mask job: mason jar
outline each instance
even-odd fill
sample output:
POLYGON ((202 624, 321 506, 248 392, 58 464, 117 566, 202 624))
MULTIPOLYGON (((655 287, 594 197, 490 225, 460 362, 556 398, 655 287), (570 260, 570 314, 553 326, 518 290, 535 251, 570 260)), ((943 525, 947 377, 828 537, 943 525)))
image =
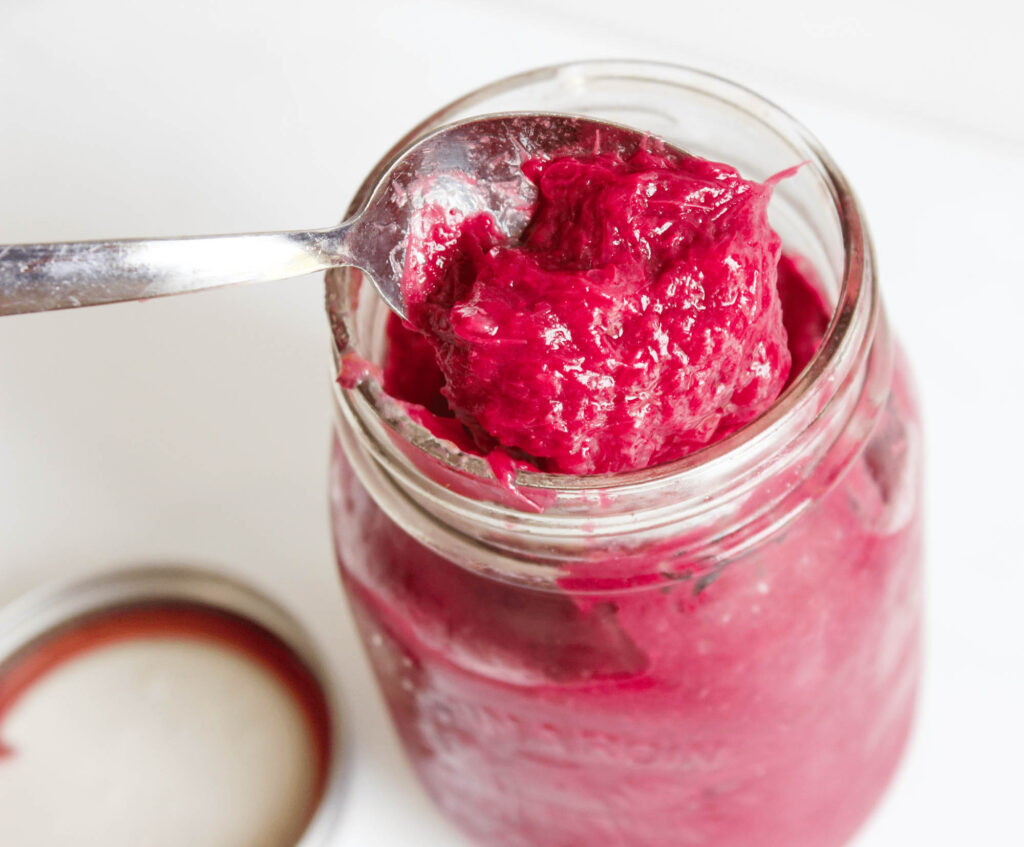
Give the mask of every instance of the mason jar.
MULTIPOLYGON (((576 476, 519 470, 512 486, 485 461, 426 431, 381 386, 371 366, 355 389, 336 388, 336 439, 331 468, 331 507, 339 570, 370 661, 408 758, 439 807, 479 844, 497 847, 680 847, 828 847, 845 843, 873 807, 893 773, 910 730, 920 665, 921 437, 908 371, 881 308, 870 238, 851 187, 819 143, 797 121, 746 88, 688 68, 638 62, 588 62, 543 69, 491 84, 439 110, 399 142, 368 177, 352 206, 358 207, 389 163, 422 134, 453 120, 502 111, 550 111, 604 118, 655 133, 693 153, 736 166, 746 178, 759 180, 804 163, 776 186, 769 215, 788 255, 805 267, 833 312, 818 349, 769 410, 744 428, 678 461, 632 472, 576 476)), ((357 270, 335 269, 326 278, 336 366, 347 356, 379 364, 385 354, 385 307, 357 270)))

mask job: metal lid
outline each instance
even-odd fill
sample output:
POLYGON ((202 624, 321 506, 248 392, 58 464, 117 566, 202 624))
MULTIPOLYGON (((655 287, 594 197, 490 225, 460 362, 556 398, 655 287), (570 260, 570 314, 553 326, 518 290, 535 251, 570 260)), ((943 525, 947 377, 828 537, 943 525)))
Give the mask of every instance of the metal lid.
POLYGON ((347 751, 344 741, 339 691, 309 634, 291 614, 256 589, 223 575, 191 567, 144 566, 112 571, 84 578, 55 582, 32 590, 0 609, 0 684, 6 667, 50 636, 108 613, 159 607, 165 608, 184 607, 227 615, 283 644, 308 674, 321 695, 326 726, 321 779, 313 813, 295 847, 318 847, 330 843, 337 826, 347 778, 347 751))

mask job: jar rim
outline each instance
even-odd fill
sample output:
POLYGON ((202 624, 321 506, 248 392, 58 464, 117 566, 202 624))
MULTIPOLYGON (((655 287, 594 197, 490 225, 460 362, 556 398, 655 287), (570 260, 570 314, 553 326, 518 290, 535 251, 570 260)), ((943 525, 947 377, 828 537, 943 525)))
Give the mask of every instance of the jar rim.
MULTIPOLYGON (((765 412, 734 432, 679 459, 637 470, 578 475, 519 469, 515 477, 515 489, 558 491, 566 494, 634 490, 697 474, 716 476, 719 469, 739 454, 765 454, 778 433, 809 403, 813 388, 837 374, 838 366, 870 331, 877 317, 877 298, 873 296, 873 253, 856 197, 840 169, 815 136, 789 113, 747 87, 717 75, 686 66, 665 62, 616 59, 581 61, 550 65, 512 75, 479 87, 435 111, 406 134, 382 158, 363 183, 349 212, 355 212, 367 201, 379 179, 404 152, 421 137, 454 120, 461 110, 526 85, 581 74, 592 77, 601 75, 668 82, 696 90, 772 126, 785 140, 805 153, 804 165, 821 178, 837 214, 842 239, 843 269, 835 308, 821 343, 811 360, 765 412)), ((484 457, 468 454, 415 423, 396 403, 386 413, 387 425, 400 434, 416 431, 415 447, 454 470, 493 481, 495 475, 484 457)), ((336 366, 349 341, 330 284, 332 270, 329 275, 327 304, 334 340, 336 366)), ((382 390, 360 392, 361 399, 377 412, 385 395, 382 390)), ((336 386, 341 401, 348 392, 336 386)))

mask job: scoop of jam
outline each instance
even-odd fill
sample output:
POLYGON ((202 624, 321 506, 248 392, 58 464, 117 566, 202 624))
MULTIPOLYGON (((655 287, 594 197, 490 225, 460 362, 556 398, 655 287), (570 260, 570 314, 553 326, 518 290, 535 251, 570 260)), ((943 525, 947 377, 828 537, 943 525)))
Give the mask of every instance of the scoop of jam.
MULTIPOLYGON (((447 223, 440 214, 428 230, 419 254, 428 258, 403 280, 409 323, 429 346, 440 369, 443 397, 483 452, 499 446, 545 471, 584 474, 638 469, 681 457, 744 425, 767 409, 785 385, 791 364, 777 286, 780 241, 765 215, 773 186, 744 180, 733 168, 694 157, 670 158, 642 149, 627 159, 607 154, 530 161, 523 170, 539 191, 531 220, 520 241, 509 244, 487 215, 447 223)), ((409 342, 393 347, 392 352, 414 348, 409 342)))

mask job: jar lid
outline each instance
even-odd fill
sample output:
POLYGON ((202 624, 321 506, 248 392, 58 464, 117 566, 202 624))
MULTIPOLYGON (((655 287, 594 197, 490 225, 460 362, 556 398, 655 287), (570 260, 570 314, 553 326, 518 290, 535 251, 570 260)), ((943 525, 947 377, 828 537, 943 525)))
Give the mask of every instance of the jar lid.
POLYGON ((6 811, 0 825, 0 843, 83 843, 91 838, 112 846, 121 843, 226 845, 257 842, 275 847, 316 847, 329 843, 337 827, 347 772, 338 691, 309 635, 293 616, 257 590, 223 575, 193 568, 152 566, 132 568, 44 586, 27 593, 0 610, 0 796, 14 798, 23 815, 6 811), (61 828, 76 828, 69 842, 61 828))

